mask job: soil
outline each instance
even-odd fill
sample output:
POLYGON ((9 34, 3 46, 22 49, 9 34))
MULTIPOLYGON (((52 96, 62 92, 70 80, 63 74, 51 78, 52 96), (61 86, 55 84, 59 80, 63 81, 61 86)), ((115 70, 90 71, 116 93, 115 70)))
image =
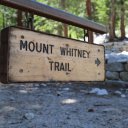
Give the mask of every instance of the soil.
MULTIPOLYGON (((91 94, 89 93, 91 89, 96 87, 89 85, 89 86, 85 84, 81 83, 76 84, 72 83, 41 83, 39 84, 11 84, 7 85, 3 84, 0 84, 0 128, 128 128, 128 97, 127 88, 123 89, 119 88, 115 89, 107 88, 109 94, 104 96, 100 96, 96 94, 91 94), (119 95, 115 95, 114 92, 119 89, 126 97, 124 98, 119 95)), ((99 88, 105 88, 104 86, 99 88)))

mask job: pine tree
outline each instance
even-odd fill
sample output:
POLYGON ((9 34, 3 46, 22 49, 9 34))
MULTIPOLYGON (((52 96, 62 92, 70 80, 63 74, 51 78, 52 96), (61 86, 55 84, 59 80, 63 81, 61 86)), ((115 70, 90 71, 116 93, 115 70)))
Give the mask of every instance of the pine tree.
POLYGON ((125 6, 124 8, 125 3, 124 0, 120 0, 121 8, 121 12, 120 12, 121 14, 120 25, 121 37, 122 41, 125 37, 125 6))
MULTIPOLYGON (((90 20, 92 19, 92 9, 91 0, 85 0, 86 4, 86 9, 87 15, 90 20)), ((88 37, 88 41, 89 43, 93 43, 93 32, 89 30, 87 31, 88 37)))
POLYGON ((116 10, 115 3, 116 5, 115 0, 111 0, 110 3, 110 15, 109 19, 110 17, 109 24, 109 41, 114 41, 115 37, 116 37, 115 33, 115 29, 116 25, 115 27, 116 17, 116 10))
POLYGON ((17 10, 17 26, 23 27, 21 26, 23 26, 22 19, 22 11, 21 10, 17 10))

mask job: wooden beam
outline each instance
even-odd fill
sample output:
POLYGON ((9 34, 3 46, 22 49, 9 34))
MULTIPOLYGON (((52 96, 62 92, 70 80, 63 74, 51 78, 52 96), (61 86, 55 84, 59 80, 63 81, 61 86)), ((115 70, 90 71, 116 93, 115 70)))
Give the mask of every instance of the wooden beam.
POLYGON ((107 32, 107 28, 103 25, 102 25, 90 20, 76 16, 61 10, 47 6, 47 5, 40 3, 30 0, 0 0, 0 4, 8 6, 13 8, 18 9, 25 11, 27 11, 34 14, 45 17, 51 19, 62 22, 68 24, 76 26, 81 28, 90 30, 96 32, 100 33, 102 34, 107 32))

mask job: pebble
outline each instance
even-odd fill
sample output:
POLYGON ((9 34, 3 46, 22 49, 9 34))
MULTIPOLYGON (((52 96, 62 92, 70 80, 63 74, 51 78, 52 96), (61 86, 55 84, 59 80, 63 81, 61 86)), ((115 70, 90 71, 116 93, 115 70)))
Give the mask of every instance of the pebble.
POLYGON ((23 87, 26 85, 22 84, 19 86, 23 87))
POLYGON ((124 94, 121 95, 122 98, 126 98, 126 95, 124 94))
POLYGON ((100 89, 99 88, 95 88, 93 89, 88 93, 94 94, 97 93, 100 89))
POLYGON ((39 85, 46 87, 48 85, 46 84, 42 83, 39 85))
POLYGON ((104 95, 108 95, 108 91, 105 89, 103 89, 95 88, 91 90, 90 93, 92 94, 96 94, 101 96, 104 95))
POLYGON ((16 100, 15 99, 15 98, 11 96, 9 99, 12 101, 16 100))
POLYGON ((62 93, 61 92, 57 92, 57 96, 61 96, 62 93))
POLYGON ((71 89, 69 88, 63 88, 63 91, 69 91, 71 89))
POLYGON ((123 95, 121 91, 115 91, 114 94, 119 96, 123 98, 127 97, 126 96, 124 93, 123 95))
POLYGON ((114 94, 117 95, 121 95, 123 94, 119 91, 115 91, 114 94))
POLYGON ((38 83, 33 85, 36 87, 39 87, 40 85, 38 83))
POLYGON ((32 120, 35 116, 34 113, 27 113, 23 116, 28 120, 32 120))
POLYGON ((88 112, 94 112, 94 109, 90 108, 89 110, 88 108, 88 112))
POLYGON ((80 92, 88 94, 89 92, 86 90, 80 90, 80 92))

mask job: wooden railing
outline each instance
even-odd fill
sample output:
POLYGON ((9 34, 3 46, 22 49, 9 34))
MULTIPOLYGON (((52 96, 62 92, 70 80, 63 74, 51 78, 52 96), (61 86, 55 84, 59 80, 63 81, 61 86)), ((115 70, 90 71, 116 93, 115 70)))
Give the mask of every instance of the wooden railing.
POLYGON ((58 21, 68 24, 72 25, 85 29, 90 30, 94 32, 100 33, 102 34, 107 32, 107 28, 103 25, 97 23, 87 19, 76 16, 61 10, 51 7, 48 6, 44 4, 30 0, 0 0, 0 4, 4 5, 17 9, 24 10, 22 11, 27 11, 34 14, 41 16, 58 21))

